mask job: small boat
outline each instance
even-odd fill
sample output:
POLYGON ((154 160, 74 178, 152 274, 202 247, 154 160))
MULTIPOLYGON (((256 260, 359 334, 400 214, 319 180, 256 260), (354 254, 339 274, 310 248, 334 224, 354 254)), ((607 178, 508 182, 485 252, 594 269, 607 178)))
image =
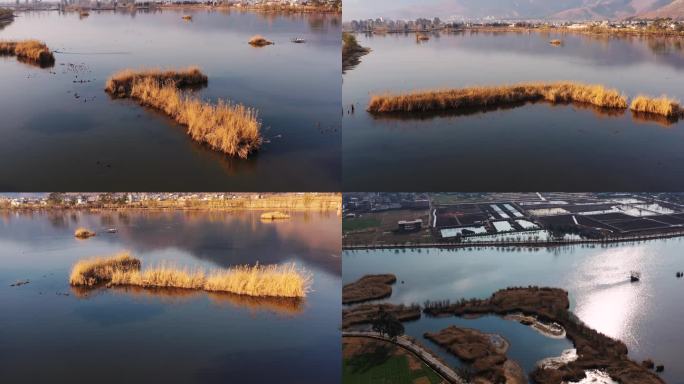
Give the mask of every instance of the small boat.
POLYGON ((107 228, 107 233, 117 233, 117 229, 115 228, 109 228, 108 230, 107 228))
POLYGON ((297 37, 290 40, 294 43, 305 43, 306 41, 306 40, 302 38, 297 37))
POLYGON ((640 273, 636 271, 631 271, 630 274, 630 281, 633 282, 639 282, 641 277, 640 273))

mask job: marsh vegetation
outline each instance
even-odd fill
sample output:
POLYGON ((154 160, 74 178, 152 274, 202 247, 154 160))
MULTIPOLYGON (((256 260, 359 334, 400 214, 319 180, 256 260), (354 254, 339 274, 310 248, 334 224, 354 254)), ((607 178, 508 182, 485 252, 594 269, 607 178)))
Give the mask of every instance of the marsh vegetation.
POLYGON ((207 145, 214 150, 222 152, 230 156, 246 158, 260 147, 263 142, 261 135, 261 124, 255 109, 220 99, 216 104, 203 101, 194 96, 183 93, 184 88, 202 86, 208 82, 208 78, 196 66, 184 70, 176 71, 145 70, 141 71, 125 70, 117 73, 107 80, 105 91, 116 97, 129 97, 138 101, 141 105, 160 110, 180 124, 187 127, 187 132, 193 140, 207 145))
POLYGON ((274 43, 273 42, 268 40, 264 37, 260 35, 253 35, 248 42, 251 45, 257 47, 263 47, 269 45, 273 45, 274 43))
POLYGON ((96 287, 101 285, 120 286, 135 286, 147 288, 175 288, 207 291, 212 292, 225 292, 241 295, 261 297, 277 297, 304 298, 309 293, 313 279, 310 272, 298 268, 292 263, 277 265, 247 265, 207 271, 197 268, 191 269, 169 264, 162 264, 141 270, 141 261, 124 252, 110 257, 99 257, 78 261, 72 269, 69 281, 72 286, 96 287))
POLYGON ((0 55, 11 56, 16 56, 18 60, 25 62, 42 66, 50 66, 54 64, 55 60, 54 56, 46 44, 37 40, 23 40, 19 41, 0 41, 0 55))
POLYGON ((627 97, 615 89, 608 88, 602 85, 573 82, 561 82, 543 83, 523 83, 512 85, 422 91, 406 93, 373 95, 368 103, 368 111, 372 113, 413 112, 421 112, 455 110, 471 108, 494 107, 530 102, 544 101, 554 103, 582 103, 604 108, 627 109, 627 97))
POLYGON ((351 69, 360 63, 360 57, 369 53, 370 49, 362 46, 358 43, 356 38, 353 34, 349 33, 343 33, 342 38, 342 63, 343 73, 347 70, 351 69))
POLYGON ((95 236, 97 234, 94 232, 89 230, 89 229, 82 227, 80 227, 75 230, 74 236, 77 238, 84 239, 95 236))

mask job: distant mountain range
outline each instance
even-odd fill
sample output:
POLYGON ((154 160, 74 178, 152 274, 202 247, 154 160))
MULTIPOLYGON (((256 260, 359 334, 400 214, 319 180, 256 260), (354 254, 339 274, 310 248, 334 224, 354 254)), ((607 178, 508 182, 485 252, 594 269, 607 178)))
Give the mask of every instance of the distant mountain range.
POLYGON ((455 16, 469 18, 483 18, 488 17, 512 19, 517 18, 531 18, 565 20, 618 19, 633 17, 670 17, 676 19, 684 19, 684 0, 454 0, 441 4, 442 9, 455 16))

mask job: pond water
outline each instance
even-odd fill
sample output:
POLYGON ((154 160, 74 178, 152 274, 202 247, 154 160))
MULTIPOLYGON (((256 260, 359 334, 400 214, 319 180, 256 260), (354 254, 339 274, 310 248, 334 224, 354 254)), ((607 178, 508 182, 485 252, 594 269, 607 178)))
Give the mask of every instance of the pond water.
POLYGON ((293 213, 291 220, 274 223, 261 222, 258 212, 156 212, 123 211, 97 213, 67 212, 31 213, 0 212, 0 382, 73 382, 75 373, 80 377, 107 383, 191 382, 212 383, 240 382, 319 383, 321 376, 338 383, 341 376, 339 331, 341 306, 340 221, 335 213, 293 213), (182 265, 210 268, 241 264, 293 262, 313 273, 313 291, 301 302, 198 292, 115 288, 86 291, 71 289, 67 281, 72 263, 82 258, 116 253, 126 249, 142 260, 143 267, 167 261, 182 265), (98 235, 86 241, 73 238, 74 228, 81 225, 96 230, 98 235), (27 279, 29 284, 13 287, 9 285, 27 279), (117 228, 117 234, 106 233, 106 228, 117 228))
POLYGON ((360 44, 371 48, 372 52, 361 58, 361 63, 343 76, 343 144, 344 148, 343 169, 345 188, 352 190, 405 190, 407 185, 420 185, 421 190, 501 190, 563 190, 567 191, 631 189, 648 190, 684 188, 684 168, 677 166, 684 156, 680 149, 684 141, 684 123, 634 118, 631 112, 608 112, 585 106, 537 103, 486 112, 473 110, 470 114, 410 115, 374 117, 365 110, 371 94, 425 89, 507 84, 528 81, 551 81, 566 80, 605 84, 633 97, 642 93, 655 96, 665 94, 684 101, 684 46, 680 41, 660 38, 617 38, 531 33, 464 33, 434 35, 428 42, 417 43, 414 34, 357 35, 360 44), (552 38, 561 38, 565 43, 558 48, 548 44, 552 38), (355 114, 346 112, 351 104, 355 104, 355 114))
MULTIPOLYGON (((621 339, 627 344, 631 357, 638 362, 650 357, 666 367, 662 377, 669 383, 681 383, 684 371, 680 363, 684 334, 684 328, 680 320, 684 314, 684 304, 680 299, 684 281, 675 277, 676 272, 684 270, 684 238, 618 244, 604 247, 585 245, 535 249, 500 249, 490 248, 449 250, 445 249, 397 250, 357 250, 343 251, 343 283, 349 283, 366 274, 394 273, 398 280, 388 301, 395 303, 422 303, 426 300, 440 300, 490 296, 494 291, 508 287, 533 285, 559 287, 569 291, 572 311, 591 327, 612 337, 621 339), (642 279, 637 283, 629 283, 630 271, 641 271, 642 279)), ((513 343, 508 355, 517 361, 527 370, 540 358, 560 355, 559 351, 569 347, 565 341, 536 337, 537 333, 514 324, 503 325, 503 320, 480 319, 472 320, 451 318, 429 319, 424 318, 415 323, 407 323, 406 328, 420 339, 425 331, 435 332, 451 324, 464 325, 483 330, 500 332, 513 343), (523 347, 515 347, 516 341, 523 347)))
POLYGON ((0 57, 0 112, 4 120, 0 130, 4 138, 0 144, 0 191, 65 190, 101 191, 122 190, 187 190, 189 185, 195 190, 339 191, 341 173, 340 92, 340 21, 338 15, 318 14, 308 15, 166 10, 154 12, 91 12, 89 17, 80 19, 78 13, 39 12, 19 14, 15 21, 0 31, 1 40, 33 38, 43 40, 57 54, 55 67, 42 69, 19 62, 14 57, 0 57), (112 100, 103 90, 106 79, 115 72, 127 68, 175 68, 197 65, 208 75, 209 85, 198 93, 205 100, 227 99, 256 108, 263 123, 263 136, 268 141, 256 155, 247 160, 233 159, 192 141, 182 127, 160 113, 144 108, 129 100, 112 100), (254 34, 262 34, 276 44, 263 48, 253 48, 246 42, 254 34), (295 36, 307 39, 305 44, 290 43, 295 36), (193 14, 192 22, 181 20, 183 14, 193 14))

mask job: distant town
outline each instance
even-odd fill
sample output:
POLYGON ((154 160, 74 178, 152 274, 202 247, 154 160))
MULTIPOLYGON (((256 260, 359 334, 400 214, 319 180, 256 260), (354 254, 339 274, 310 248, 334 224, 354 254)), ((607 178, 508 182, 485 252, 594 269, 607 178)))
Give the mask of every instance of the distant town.
POLYGON ((67 193, 55 192, 36 194, 0 194, 0 209, 11 210, 54 209, 95 209, 118 208, 189 208, 218 208, 233 209, 242 208, 249 209, 272 208, 295 209, 340 209, 340 195, 332 193, 146 193, 67 193))
POLYGON ((349 193, 343 197, 343 243, 346 248, 369 248, 439 246, 482 246, 513 245, 528 246, 576 243, 596 243, 680 236, 684 235, 684 194, 555 193, 349 193))
POLYGON ((423 18, 412 20, 393 20, 381 18, 343 22, 343 31, 355 33, 417 33, 440 32, 451 32, 469 30, 482 30, 505 31, 509 30, 568 31, 595 33, 623 32, 627 33, 644 34, 648 33, 679 34, 684 33, 684 22, 667 18, 659 19, 629 19, 618 21, 609 20, 576 22, 566 21, 508 21, 504 20, 490 21, 444 21, 436 17, 431 19, 423 18))
POLYGON ((194 0, 183 0, 177 1, 167 0, 147 1, 125 0, 65 0, 53 1, 31 0, 17 0, 14 2, 0 3, 0 7, 18 11, 45 10, 105 10, 128 9, 143 9, 173 7, 189 7, 193 6, 235 8, 239 9, 309 11, 313 10, 342 12, 342 0, 208 0, 204 1, 194 0))

